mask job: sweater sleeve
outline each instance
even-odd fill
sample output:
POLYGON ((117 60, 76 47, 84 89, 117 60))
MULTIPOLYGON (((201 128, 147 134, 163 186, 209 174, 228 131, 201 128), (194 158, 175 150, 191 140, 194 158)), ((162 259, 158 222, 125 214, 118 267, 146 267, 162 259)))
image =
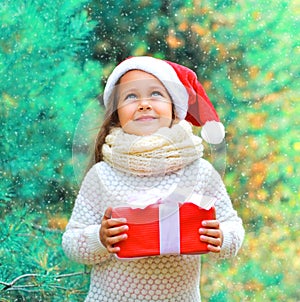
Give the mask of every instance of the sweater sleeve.
POLYGON ((209 253, 213 257, 224 258, 228 258, 236 256, 242 244, 244 237, 244 228, 241 219, 236 212, 233 207, 224 184, 219 174, 213 167, 209 162, 205 162, 205 166, 206 184, 203 189, 204 192, 204 196, 212 197, 215 201, 216 217, 220 223, 220 228, 223 233, 223 243, 219 254, 213 253, 209 253))
POLYGON ((90 170, 85 177, 75 202, 74 208, 62 239, 62 246, 66 255, 74 261, 86 264, 92 264, 99 263, 108 259, 111 255, 102 244, 100 240, 99 233, 103 214, 101 210, 101 183, 95 166, 90 169, 90 170))

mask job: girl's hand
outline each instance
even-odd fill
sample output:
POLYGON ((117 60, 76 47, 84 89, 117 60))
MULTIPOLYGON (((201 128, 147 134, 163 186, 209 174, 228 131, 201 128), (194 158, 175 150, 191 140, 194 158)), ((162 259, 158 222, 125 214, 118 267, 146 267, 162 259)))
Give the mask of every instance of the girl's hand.
POLYGON ((220 228, 220 224, 218 220, 206 220, 201 223, 203 227, 199 229, 200 237, 200 241, 208 243, 208 250, 215 253, 219 253, 220 252, 223 241, 223 234, 220 228))
POLYGON ((128 230, 128 226, 123 224, 127 223, 125 218, 111 218, 112 210, 113 209, 110 207, 106 209, 104 216, 101 223, 100 234, 100 240, 101 242, 106 248, 110 253, 116 253, 120 251, 120 247, 114 247, 114 243, 115 244, 123 240, 127 239, 127 234, 120 234, 125 232, 128 230))

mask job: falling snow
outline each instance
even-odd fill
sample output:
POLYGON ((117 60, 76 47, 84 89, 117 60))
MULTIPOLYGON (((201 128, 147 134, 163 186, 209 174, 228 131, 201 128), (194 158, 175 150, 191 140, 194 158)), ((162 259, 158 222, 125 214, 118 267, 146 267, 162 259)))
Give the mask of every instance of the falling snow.
POLYGON ((300 161, 299 118, 300 110, 298 77, 300 73, 299 18, 300 5, 298 1, 183 1, 110 1, 60 0, 48 1, 35 0, 23 2, 8 0, 0 4, 1 35, 0 40, 1 103, 0 108, 1 141, 0 198, 1 221, 0 242, 0 301, 15 301, 61 301, 67 296, 70 301, 83 301, 88 287, 88 267, 68 261, 61 248, 61 236, 70 215, 78 189, 91 155, 95 136, 103 118, 103 111, 99 99, 108 75, 114 66, 130 55, 150 55, 171 60, 187 66, 195 71, 215 106, 227 131, 226 145, 216 151, 206 145, 206 156, 222 175, 235 208, 243 219, 246 230, 246 241, 235 261, 213 265, 203 256, 201 288, 204 301, 297 301, 299 297, 300 268, 299 253, 299 175, 300 161))

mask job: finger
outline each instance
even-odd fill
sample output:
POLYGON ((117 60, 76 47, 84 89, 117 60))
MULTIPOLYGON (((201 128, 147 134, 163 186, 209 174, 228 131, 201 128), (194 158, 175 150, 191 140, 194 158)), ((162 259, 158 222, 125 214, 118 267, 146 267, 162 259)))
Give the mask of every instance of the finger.
POLYGON ((109 252, 112 253, 116 253, 120 251, 120 247, 114 245, 122 241, 127 239, 128 238, 127 234, 121 234, 121 235, 113 237, 111 237, 107 239, 107 243, 106 247, 109 252))
POLYGON ((221 239, 219 238, 213 238, 208 236, 202 235, 201 234, 200 239, 201 241, 207 243, 207 248, 210 252, 219 253, 221 250, 221 239))
POLYGON ((120 234, 120 235, 112 237, 109 237, 107 240, 108 245, 111 246, 112 246, 122 241, 127 239, 128 237, 128 235, 126 234, 120 234))
POLYGON ((209 244, 216 246, 221 246, 221 240, 218 236, 217 238, 209 236, 203 235, 201 235, 200 238, 200 240, 209 244))
POLYGON ((212 228, 219 228, 220 226, 220 224, 218 220, 206 220, 202 221, 202 226, 212 228))
POLYGON ((119 227, 116 227, 110 228, 105 231, 105 235, 108 237, 112 237, 120 235, 120 234, 125 232, 128 231, 129 227, 127 225, 123 225, 119 227))
POLYGON ((105 212, 104 215, 104 217, 102 218, 106 219, 110 219, 112 214, 112 208, 110 207, 108 207, 105 212))
POLYGON ((100 239, 104 246, 108 249, 114 245, 114 244, 127 238, 127 234, 124 234, 124 232, 128 231, 129 227, 126 225, 124 225, 124 226, 112 228, 101 228, 100 233, 100 239))
POLYGON ((123 225, 128 221, 124 218, 111 218, 113 219, 109 219, 105 221, 104 222, 104 223, 107 229, 114 228, 121 225, 123 225))
POLYGON ((201 228, 200 227, 199 232, 202 235, 206 235, 212 237, 219 238, 221 237, 221 233, 220 229, 209 229, 201 228))
POLYGON ((219 240, 219 243, 218 241, 214 241, 213 244, 207 242, 212 242, 210 238, 209 240, 209 237, 205 237, 207 238, 199 238, 203 241, 207 243, 207 247, 208 251, 216 253, 220 253, 221 249, 221 245, 219 240))
POLYGON ((105 225, 107 228, 114 227, 114 226, 126 223, 128 221, 124 218, 111 218, 112 214, 112 208, 110 207, 108 207, 105 212, 102 220, 102 224, 106 224, 105 225))
POLYGON ((210 252, 219 253, 220 253, 221 249, 221 247, 219 246, 215 246, 208 244, 207 247, 210 252))
POLYGON ((119 252, 120 251, 120 247, 109 246, 108 245, 107 250, 109 253, 114 253, 114 254, 119 252))

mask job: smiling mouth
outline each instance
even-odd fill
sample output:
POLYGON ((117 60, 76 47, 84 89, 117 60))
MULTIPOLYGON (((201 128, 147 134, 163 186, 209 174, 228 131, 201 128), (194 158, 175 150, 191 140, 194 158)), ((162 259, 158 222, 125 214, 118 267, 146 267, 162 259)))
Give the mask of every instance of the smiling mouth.
POLYGON ((151 116, 142 116, 134 120, 137 121, 141 122, 146 121, 151 121, 157 119, 155 117, 151 116))

